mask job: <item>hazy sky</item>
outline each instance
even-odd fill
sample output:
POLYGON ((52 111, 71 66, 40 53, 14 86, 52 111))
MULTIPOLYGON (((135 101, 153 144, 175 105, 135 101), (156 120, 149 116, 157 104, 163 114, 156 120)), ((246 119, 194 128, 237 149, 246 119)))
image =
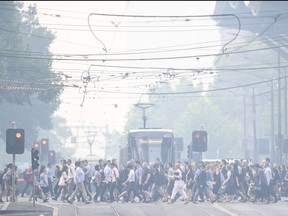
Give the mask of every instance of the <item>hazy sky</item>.
MULTIPOLYGON (((25 6, 33 2, 37 5, 40 24, 47 27, 56 33, 56 38, 50 49, 53 54, 62 55, 66 58, 76 58, 82 60, 74 61, 54 61, 53 66, 55 71, 62 72, 71 77, 66 83, 78 85, 82 88, 65 88, 64 92, 61 97, 62 103, 56 115, 63 117, 67 120, 67 124, 76 126, 87 125, 108 126, 114 129, 121 130, 126 121, 125 116, 129 108, 139 101, 141 94, 130 95, 99 92, 93 88, 106 91, 116 91, 116 88, 121 88, 123 92, 129 90, 138 93, 145 92, 155 80, 141 77, 132 84, 138 87, 133 90, 131 82, 125 82, 125 76, 116 80, 111 74, 114 69, 106 66, 168 67, 166 68, 178 67, 185 68, 211 66, 213 59, 191 59, 156 61, 109 61, 105 62, 99 61, 85 61, 85 55, 92 54, 97 54, 104 58, 113 58, 105 54, 138 50, 144 51, 148 49, 167 47, 178 47, 189 44, 202 44, 219 40, 219 34, 215 26, 215 22, 201 18, 184 20, 168 18, 161 19, 149 18, 127 18, 115 16, 102 16, 98 14, 136 15, 163 16, 204 15, 212 15, 216 1, 134 1, 49 1, 24 1, 25 6), (93 72, 94 79, 87 87, 88 91, 83 104, 84 88, 81 76, 85 76, 91 64, 100 65, 90 68, 93 72), (90 13, 96 13, 89 20, 93 33, 89 30, 88 17, 90 13), (186 31, 189 25, 193 25, 194 31, 186 31), (174 31, 161 31, 165 27, 168 27, 174 31), (202 32, 203 25, 207 26, 202 32)), ((153 57, 185 55, 178 52, 170 54, 148 54, 144 57, 153 57)), ((193 50, 188 55, 199 54, 199 50, 193 50)), ((130 54, 121 58, 132 58, 130 54)), ((122 70, 123 76, 126 70, 122 70)))

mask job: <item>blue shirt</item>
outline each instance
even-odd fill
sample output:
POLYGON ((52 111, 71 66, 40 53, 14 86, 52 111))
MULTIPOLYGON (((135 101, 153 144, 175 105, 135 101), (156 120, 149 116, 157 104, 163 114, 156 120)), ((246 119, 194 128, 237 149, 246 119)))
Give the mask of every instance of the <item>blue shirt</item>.
POLYGON ((48 179, 52 179, 52 173, 50 168, 48 166, 46 169, 46 174, 48 179))
POLYGON ((84 182, 84 179, 85 177, 83 169, 81 167, 77 167, 76 170, 76 181, 79 182, 84 182))
POLYGON ((40 182, 40 178, 39 171, 40 170, 37 169, 33 170, 34 177, 36 177, 36 181, 39 182, 40 182))

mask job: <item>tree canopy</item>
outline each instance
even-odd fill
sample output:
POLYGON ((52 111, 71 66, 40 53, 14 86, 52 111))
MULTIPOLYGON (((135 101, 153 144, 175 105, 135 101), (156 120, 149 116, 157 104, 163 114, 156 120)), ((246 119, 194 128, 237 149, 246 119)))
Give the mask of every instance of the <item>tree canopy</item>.
POLYGON ((55 34, 45 27, 40 26, 37 16, 37 9, 35 5, 30 5, 28 9, 23 7, 23 2, 5 1, 1 3, 0 24, 0 52, 1 56, 0 61, 0 117, 1 121, 0 128, 0 138, 4 139, 5 130, 10 127, 11 122, 16 122, 16 127, 25 129, 27 147, 30 147, 37 137, 39 129, 52 129, 51 119, 53 114, 58 108, 60 104, 59 97, 63 90, 61 83, 61 77, 51 68, 52 60, 52 55, 48 49, 55 38, 55 34))

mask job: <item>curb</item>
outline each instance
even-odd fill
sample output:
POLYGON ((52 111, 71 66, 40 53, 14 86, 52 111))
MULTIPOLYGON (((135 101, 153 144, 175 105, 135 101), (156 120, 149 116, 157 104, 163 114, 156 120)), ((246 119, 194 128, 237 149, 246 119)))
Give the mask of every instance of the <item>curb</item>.
POLYGON ((36 204, 41 205, 47 207, 53 208, 53 216, 59 216, 59 211, 58 207, 51 206, 46 204, 38 203, 36 204))

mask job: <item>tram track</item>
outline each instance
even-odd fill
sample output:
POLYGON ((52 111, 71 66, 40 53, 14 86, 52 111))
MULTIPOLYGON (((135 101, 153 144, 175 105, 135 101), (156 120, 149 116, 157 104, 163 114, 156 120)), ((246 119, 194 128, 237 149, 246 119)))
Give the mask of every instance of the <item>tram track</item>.
MULTIPOLYGON (((239 214, 232 212, 228 209, 222 206, 215 203, 212 206, 220 211, 229 215, 230 216, 239 216, 239 214)), ((210 212, 206 210, 201 206, 193 205, 193 208, 195 208, 202 212, 204 214, 202 215, 211 216, 215 216, 215 214, 214 212, 210 212)), ((165 213, 170 216, 175 216, 180 214, 177 214, 173 211, 169 210, 163 206, 164 205, 157 203, 159 204, 155 204, 158 205, 161 209, 165 213)))
POLYGON ((115 216, 120 216, 120 215, 111 204, 109 204, 115 216))
POLYGON ((169 216, 175 216, 177 215, 173 212, 168 210, 169 209, 164 208, 162 204, 157 203, 156 205, 158 205, 163 212, 164 212, 169 216))

